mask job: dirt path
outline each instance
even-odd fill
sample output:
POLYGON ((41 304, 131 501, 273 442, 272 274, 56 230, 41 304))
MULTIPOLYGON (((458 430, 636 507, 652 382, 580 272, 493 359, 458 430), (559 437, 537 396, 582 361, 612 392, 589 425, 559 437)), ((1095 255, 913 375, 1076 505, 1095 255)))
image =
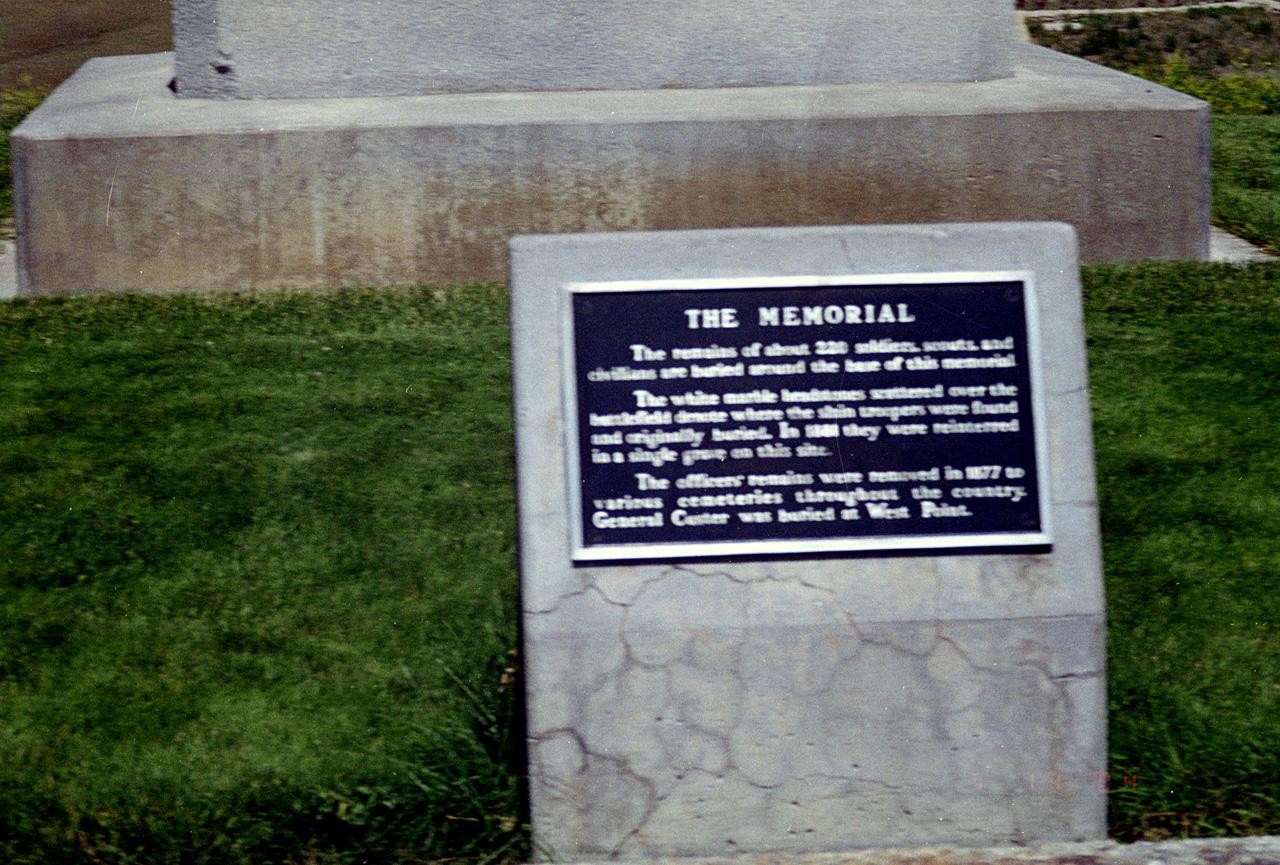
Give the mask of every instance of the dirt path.
POLYGON ((88 59, 99 56, 146 53, 170 50, 172 46, 171 0, 0 0, 0 89, 9 89, 19 85, 24 75, 30 77, 35 87, 50 89, 60 83, 88 59))

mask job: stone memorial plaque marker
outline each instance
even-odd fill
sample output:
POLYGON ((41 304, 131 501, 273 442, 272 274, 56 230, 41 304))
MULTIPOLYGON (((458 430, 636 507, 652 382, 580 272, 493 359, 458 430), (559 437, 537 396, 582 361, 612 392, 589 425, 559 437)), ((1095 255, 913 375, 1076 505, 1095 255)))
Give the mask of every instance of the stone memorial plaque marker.
POLYGON ((575 234, 519 237, 511 241, 514 384, 532 820, 539 849, 565 860, 947 844, 980 845, 1099 838, 1105 834, 1105 710, 1103 598, 1075 235, 1057 222, 575 234))

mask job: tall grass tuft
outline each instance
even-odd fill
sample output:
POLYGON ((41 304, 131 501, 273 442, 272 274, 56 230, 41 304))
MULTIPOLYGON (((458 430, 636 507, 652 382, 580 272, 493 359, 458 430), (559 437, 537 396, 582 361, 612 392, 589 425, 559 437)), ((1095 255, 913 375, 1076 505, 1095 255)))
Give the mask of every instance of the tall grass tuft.
POLYGON ((10 150, 9 135, 29 113, 41 103, 47 94, 47 90, 33 86, 28 76, 17 88, 0 90, 0 226, 5 225, 13 216, 12 183, 12 175, 10 167, 10 150))

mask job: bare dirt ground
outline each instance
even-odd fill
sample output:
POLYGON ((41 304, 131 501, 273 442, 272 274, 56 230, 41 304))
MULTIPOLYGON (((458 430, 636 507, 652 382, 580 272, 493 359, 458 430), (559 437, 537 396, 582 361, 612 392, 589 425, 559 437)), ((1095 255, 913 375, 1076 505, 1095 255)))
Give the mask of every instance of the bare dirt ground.
POLYGON ((34 87, 52 89, 90 58, 99 56, 146 53, 170 50, 172 46, 171 0, 0 0, 0 90, 22 86, 23 76, 29 76, 34 87))
POLYGON ((1065 21, 1028 20, 1028 31, 1032 39, 1042 45, 1121 70, 1145 69, 1158 71, 1177 56, 1194 72, 1221 77, 1246 72, 1250 75, 1280 77, 1280 11, 1263 7, 1240 8, 1224 3, 1191 7, 1181 12, 1128 13, 1086 16, 1065 21))

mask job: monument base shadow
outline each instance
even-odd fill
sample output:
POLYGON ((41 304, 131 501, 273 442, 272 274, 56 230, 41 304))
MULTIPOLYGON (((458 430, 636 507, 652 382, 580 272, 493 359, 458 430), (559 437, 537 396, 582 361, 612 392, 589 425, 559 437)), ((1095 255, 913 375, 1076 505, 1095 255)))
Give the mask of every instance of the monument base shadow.
POLYGON ((517 92, 331 99, 179 100, 167 86, 174 74, 172 54, 102 58, 86 63, 13 133, 13 157, 20 294, 335 287, 365 284, 445 283, 506 277, 506 240, 514 234, 619 230, 1011 220, 1065 220, 1078 230, 1082 261, 1207 258, 1209 233, 1209 107, 1203 102, 1133 77, 1028 44, 1018 44, 1013 77, 980 83, 892 84, 627 91, 517 92))

